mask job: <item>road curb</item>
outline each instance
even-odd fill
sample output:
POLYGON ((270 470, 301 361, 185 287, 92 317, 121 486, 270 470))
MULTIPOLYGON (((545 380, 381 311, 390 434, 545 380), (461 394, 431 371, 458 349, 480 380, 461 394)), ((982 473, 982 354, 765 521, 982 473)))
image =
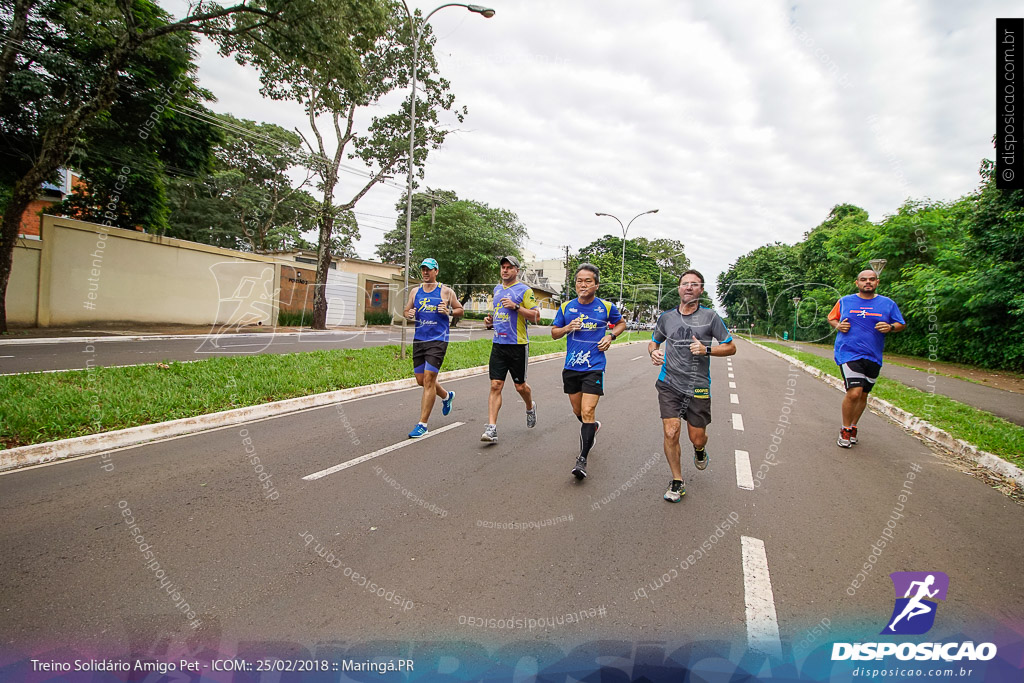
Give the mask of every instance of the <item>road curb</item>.
MULTIPOLYGON (((56 441, 19 447, 0 451, 0 472, 95 454, 110 450, 143 444, 249 422, 256 420, 334 404, 356 399, 404 390, 418 386, 414 378, 400 380, 333 391, 198 416, 56 441)), ((459 379, 488 372, 488 365, 439 373, 440 381, 459 379)), ((530 363, 564 357, 564 351, 530 357, 530 363)), ((620 344, 626 346, 646 341, 634 341, 620 344)))
MULTIPOLYGON (((871 408, 922 438, 929 440, 956 454, 966 457, 982 467, 1014 480, 1018 486, 1024 488, 1024 471, 1013 464, 968 442, 954 437, 947 432, 912 414, 882 399, 869 395, 868 404, 871 408)), ((784 353, 755 342, 748 342, 768 352, 786 360, 845 394, 845 384, 839 379, 784 353)))

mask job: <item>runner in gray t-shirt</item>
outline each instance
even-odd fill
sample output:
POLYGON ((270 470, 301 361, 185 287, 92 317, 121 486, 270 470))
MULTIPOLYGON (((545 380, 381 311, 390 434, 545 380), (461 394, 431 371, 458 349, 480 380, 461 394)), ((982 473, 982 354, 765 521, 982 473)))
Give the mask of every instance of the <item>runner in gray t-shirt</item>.
POLYGON ((679 290, 680 304, 678 308, 662 313, 648 347, 654 364, 662 368, 656 386, 658 391, 660 412, 663 423, 664 449, 673 477, 664 499, 677 503, 685 493, 681 469, 681 452, 679 441, 682 418, 686 419, 689 438, 694 447, 694 463, 698 470, 704 470, 708 464, 706 427, 711 422, 710 373, 710 356, 729 356, 737 352, 732 337, 721 318, 712 310, 698 305, 704 289, 704 278, 697 270, 688 270, 680 277, 679 290), (712 339, 718 340, 718 346, 712 347, 712 339))

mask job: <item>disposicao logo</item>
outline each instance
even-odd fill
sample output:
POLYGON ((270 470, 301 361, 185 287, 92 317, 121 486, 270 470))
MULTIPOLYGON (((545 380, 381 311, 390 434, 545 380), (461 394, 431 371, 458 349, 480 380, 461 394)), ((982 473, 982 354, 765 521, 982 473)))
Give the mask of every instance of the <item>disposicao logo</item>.
MULTIPOLYGON (((949 577, 943 572, 895 572, 890 574, 895 590, 895 599, 893 611, 880 635, 919 635, 928 632, 934 624, 938 604, 937 600, 945 601, 949 586, 949 577)), ((997 655, 997 647, 992 643, 981 643, 977 645, 971 641, 942 643, 833 643, 832 661, 843 660, 880 660, 887 656, 896 656, 898 660, 989 661, 997 655)))
POLYGON ((880 634, 920 635, 930 630, 934 624, 937 608, 937 600, 945 601, 949 585, 949 577, 943 572, 895 572, 890 574, 896 593, 895 605, 888 624, 880 634))

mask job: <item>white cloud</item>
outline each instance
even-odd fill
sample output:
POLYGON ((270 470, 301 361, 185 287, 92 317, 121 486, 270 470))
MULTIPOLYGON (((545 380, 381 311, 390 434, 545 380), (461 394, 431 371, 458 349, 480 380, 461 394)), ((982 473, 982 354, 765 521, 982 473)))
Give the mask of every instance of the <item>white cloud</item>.
MULTIPOLYGON (((440 68, 471 115, 426 162, 426 184, 516 211, 531 233, 527 247, 543 258, 564 253, 560 244, 578 248, 607 233, 619 234, 614 220, 593 216, 597 210, 627 219, 652 207, 661 211, 635 221, 629 236, 672 237, 684 241, 691 260, 711 281, 737 257, 764 243, 798 241, 838 203, 857 203, 879 220, 908 198, 954 199, 976 188, 978 163, 991 153, 994 113, 994 17, 1014 15, 1019 7, 1006 1, 974 4, 871 1, 854 4, 765 2, 683 3, 664 0, 639 3, 521 0, 492 3, 498 13, 490 21, 453 7, 432 17, 440 68)), ((205 51, 199 78, 220 99, 214 109, 292 127, 306 125, 297 105, 261 101, 256 76, 209 52, 205 51)), ((360 213, 394 217, 401 190, 386 186, 373 189, 356 208, 360 213)), ((369 258, 390 219, 359 215, 364 234, 357 250, 369 258)), ((356 189, 358 178, 347 175, 342 194, 356 189)), ((428 11, 437 4, 412 3, 428 11)))

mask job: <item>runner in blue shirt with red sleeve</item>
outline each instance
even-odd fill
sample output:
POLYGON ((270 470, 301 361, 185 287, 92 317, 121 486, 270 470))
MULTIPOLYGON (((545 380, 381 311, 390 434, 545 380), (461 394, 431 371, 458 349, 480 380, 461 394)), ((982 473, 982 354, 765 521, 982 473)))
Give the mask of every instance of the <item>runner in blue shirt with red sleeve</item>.
POLYGON ((584 263, 578 267, 575 277, 576 298, 562 304, 552 322, 551 337, 556 340, 567 335, 567 350, 562 375, 564 392, 568 395, 574 413, 581 424, 580 451, 572 473, 579 481, 586 477, 587 458, 593 446, 600 423, 595 418, 597 404, 604 391, 605 353, 616 337, 624 331, 626 324, 616 306, 612 303, 596 297, 599 283, 599 269, 592 264, 584 263))
POLYGON ((904 330, 906 323, 896 303, 887 297, 876 294, 878 274, 871 269, 860 272, 855 282, 858 292, 841 298, 828 315, 829 324, 837 331, 835 343, 835 362, 840 366, 845 383, 846 395, 842 404, 842 424, 837 445, 846 449, 857 443, 857 424, 866 407, 868 396, 880 372, 886 335, 904 330))

